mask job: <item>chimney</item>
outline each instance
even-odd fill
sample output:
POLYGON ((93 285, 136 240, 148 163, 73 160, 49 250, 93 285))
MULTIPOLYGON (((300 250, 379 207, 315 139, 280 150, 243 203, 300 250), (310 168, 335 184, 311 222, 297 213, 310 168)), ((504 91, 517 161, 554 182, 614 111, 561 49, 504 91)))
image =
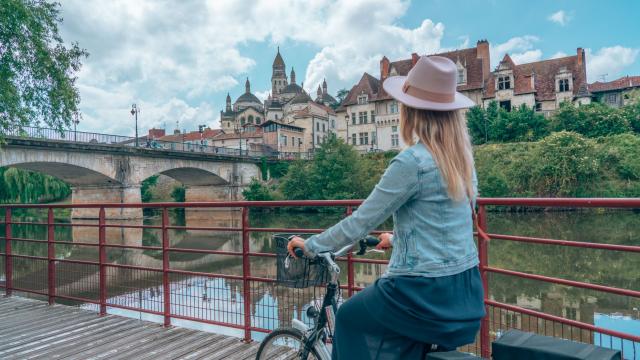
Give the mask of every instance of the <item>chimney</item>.
POLYGON ((384 57, 380 60, 380 80, 383 81, 389 76, 390 64, 389 60, 386 56, 382 56, 384 57))
POLYGON ((487 80, 491 72, 490 67, 490 59, 489 42, 485 39, 478 41, 476 48, 477 54, 477 58, 482 60, 482 66, 483 80, 487 80))
POLYGON ((412 62, 412 66, 414 66, 417 62, 420 56, 416 53, 415 52, 411 54, 412 58, 411 57, 412 62))
MULTIPOLYGON (((586 73, 586 59, 585 52, 583 48, 579 47, 578 49, 577 47, 577 69, 579 69, 580 73, 580 77, 581 81, 585 81, 585 83, 587 78, 586 73)), ((581 84, 577 84, 578 87, 581 84)))
POLYGON ((153 129, 149 129, 148 136, 151 139, 156 139, 165 136, 165 131, 164 129, 160 129, 152 128, 153 129))

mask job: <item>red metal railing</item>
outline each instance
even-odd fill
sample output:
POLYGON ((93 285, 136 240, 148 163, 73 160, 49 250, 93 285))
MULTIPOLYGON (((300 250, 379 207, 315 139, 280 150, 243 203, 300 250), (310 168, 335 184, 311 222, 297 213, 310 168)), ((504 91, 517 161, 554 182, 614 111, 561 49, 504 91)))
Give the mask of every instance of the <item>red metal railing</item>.
MULTIPOLYGON (((250 226, 250 208, 263 207, 345 207, 347 216, 362 202, 357 200, 337 201, 308 201, 177 203, 49 205, 0 205, 5 212, 4 253, 0 253, 4 262, 4 287, 6 295, 11 295, 13 290, 45 295, 51 304, 60 299, 96 304, 100 315, 106 314, 108 307, 142 312, 160 316, 167 327, 173 319, 189 320, 243 330, 245 340, 250 342, 253 332, 269 332, 269 326, 261 325, 263 321, 273 320, 267 315, 258 316, 259 310, 273 310, 274 304, 254 303, 260 286, 275 293, 279 292, 275 278, 261 274, 257 276, 252 273, 252 259, 269 259, 275 257, 272 253, 251 251, 250 233, 319 233, 323 229, 267 228, 250 226), (241 236, 241 251, 197 249, 171 246, 170 231, 177 230, 239 232, 241 236), (177 208, 232 208, 241 210, 241 226, 177 226, 170 223, 169 210, 177 208), (54 238, 55 227, 98 227, 98 243, 83 241, 72 242, 72 246, 97 247, 98 252, 97 261, 56 258, 56 246, 71 244, 54 238), (172 267, 171 253, 211 255, 241 259, 241 275, 187 270, 172 267), (108 224, 105 208, 154 208, 161 212, 161 225, 108 224), (108 242, 106 233, 109 228, 132 229, 151 229, 160 231, 161 246, 114 244, 108 242), (108 258, 109 249, 161 252, 161 267, 154 267, 116 263, 108 258), (61 208, 95 208, 99 209, 97 224, 55 222, 54 210, 61 208), (14 221, 11 210, 18 208, 34 208, 47 210, 47 223, 14 221), (14 237, 12 225, 35 225, 47 227, 47 241, 14 237), (13 253, 12 245, 22 242, 42 243, 47 245, 47 257, 13 253), (15 278, 16 265, 21 268, 25 263, 37 264, 45 261, 46 278, 39 273, 29 280, 15 278), (178 290, 191 287, 204 289, 201 296, 226 305, 215 312, 195 301, 194 292, 178 290), (235 286, 242 298, 235 301, 231 289, 235 286), (143 292, 153 295, 143 302, 143 292), (97 296, 88 288, 98 288, 97 296), (70 278, 82 280, 65 283, 70 278), (138 293, 139 303, 132 301, 138 293)), ((486 357, 490 357, 490 342, 501 332, 513 326, 547 334, 559 336, 590 342, 596 336, 607 336, 613 348, 613 338, 620 340, 620 347, 627 358, 637 358, 640 351, 640 336, 625 333, 595 326, 591 324, 496 301, 490 298, 490 273, 574 287, 640 299, 640 291, 558 278, 493 267, 489 265, 489 241, 478 239, 480 270, 485 291, 487 316, 482 320, 478 341, 467 349, 486 357), (624 341, 632 342, 630 348, 626 348, 624 341)), ((616 251, 630 253, 640 253, 640 246, 582 242, 489 233, 487 226, 487 206, 496 206, 584 208, 589 207, 622 208, 640 208, 640 199, 503 199, 481 198, 478 202, 479 226, 488 232, 492 240, 616 251)), ((360 258, 348 256, 340 260, 347 264, 346 285, 342 286, 348 297, 363 288, 356 284, 354 265, 359 264, 387 264, 386 260, 360 258)), ((303 289, 288 290, 282 300, 293 299, 297 304, 277 304, 281 307, 279 316, 287 318, 295 305, 299 312, 300 302, 314 298, 303 289)))

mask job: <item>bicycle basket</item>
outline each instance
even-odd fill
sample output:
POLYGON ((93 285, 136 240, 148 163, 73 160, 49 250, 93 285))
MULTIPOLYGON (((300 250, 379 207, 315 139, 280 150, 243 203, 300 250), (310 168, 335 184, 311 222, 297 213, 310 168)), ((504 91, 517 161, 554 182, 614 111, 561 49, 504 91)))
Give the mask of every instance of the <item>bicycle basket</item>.
POLYGON ((287 250, 288 239, 293 234, 277 234, 272 236, 276 244, 277 266, 277 282, 289 288, 305 288, 325 284, 329 279, 329 273, 325 266, 317 261, 305 258, 297 258, 289 257, 287 250))

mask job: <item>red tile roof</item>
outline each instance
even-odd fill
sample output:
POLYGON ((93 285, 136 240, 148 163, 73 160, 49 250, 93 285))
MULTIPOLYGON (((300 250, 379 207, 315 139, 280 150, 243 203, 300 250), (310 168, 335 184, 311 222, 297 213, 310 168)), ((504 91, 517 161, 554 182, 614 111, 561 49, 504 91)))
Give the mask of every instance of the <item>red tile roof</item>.
MULTIPOLYGON (((483 62, 487 61, 486 68, 489 69, 489 57, 488 50, 486 51, 486 61, 483 54, 480 52, 478 47, 463 49, 429 55, 427 56, 440 56, 448 58, 455 63, 459 63, 463 65, 467 72, 467 80, 465 84, 457 86, 458 91, 481 89, 484 87, 484 81, 483 62)), ((412 58, 408 59, 400 60, 389 63, 389 71, 394 68, 397 75, 406 76, 417 60, 418 54, 412 54, 412 58)), ((382 88, 376 100, 386 100, 391 98, 382 88)), ((485 46, 488 48, 488 43, 484 42, 485 46)), ((478 46, 481 46, 482 42, 478 42, 478 46)), ((381 73, 385 72, 381 68, 381 73)))
POLYGON ((202 134, 197 131, 192 131, 192 132, 168 135, 158 138, 158 140, 165 141, 176 142, 189 141, 200 140, 201 138, 206 139, 215 137, 224 132, 220 129, 214 129, 206 128, 202 134))
MULTIPOLYGON (((513 71, 514 81, 513 87, 514 95, 519 95, 529 93, 535 93, 535 98, 539 101, 556 99, 556 75, 565 70, 572 73, 573 81, 573 86, 572 91, 574 95, 578 92, 582 85, 586 83, 586 71, 583 60, 577 55, 523 64, 519 65, 514 63, 512 59, 506 54, 498 67, 502 66, 513 71), (532 76, 534 85, 532 88, 532 76)), ((495 97, 495 75, 493 72, 487 81, 484 92, 484 98, 491 98, 495 97)), ((578 49, 578 53, 582 52, 582 49, 578 49)))
POLYGON ((588 90, 591 92, 601 92, 617 90, 625 89, 630 88, 640 87, 640 76, 626 76, 615 80, 607 82, 598 82, 592 83, 588 85, 588 90))
POLYGON ((369 101, 375 101, 378 94, 381 89, 381 85, 380 80, 365 72, 358 83, 352 88, 342 103, 342 106, 357 104, 357 96, 364 93, 368 95, 369 101))

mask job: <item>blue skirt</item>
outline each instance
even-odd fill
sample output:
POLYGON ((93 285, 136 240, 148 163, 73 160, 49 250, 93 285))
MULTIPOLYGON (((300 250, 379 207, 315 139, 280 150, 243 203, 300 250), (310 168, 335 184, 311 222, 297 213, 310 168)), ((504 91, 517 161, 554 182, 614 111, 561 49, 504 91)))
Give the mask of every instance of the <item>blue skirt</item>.
POLYGON ((346 301, 339 309, 337 314, 333 350, 333 359, 419 359, 434 344, 446 350, 452 350, 463 345, 473 343, 480 326, 480 322, 485 314, 482 282, 477 266, 457 274, 441 277, 399 276, 380 278, 373 284, 346 301))

